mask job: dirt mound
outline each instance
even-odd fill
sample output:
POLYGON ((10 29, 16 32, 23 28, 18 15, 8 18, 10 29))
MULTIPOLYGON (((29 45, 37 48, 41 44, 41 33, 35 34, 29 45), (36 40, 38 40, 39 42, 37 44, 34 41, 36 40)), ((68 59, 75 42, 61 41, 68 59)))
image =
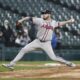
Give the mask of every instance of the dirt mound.
MULTIPOLYGON (((71 68, 64 66, 58 66, 54 67, 50 67, 44 68, 46 67, 39 69, 41 68, 37 69, 24 70, 20 70, 16 71, 17 70, 13 71, 11 71, 7 72, 9 71, 5 72, 0 72, 0 78, 60 78, 64 77, 67 78, 65 77, 70 78, 76 78, 76 80, 78 80, 79 79, 80 80, 80 70, 80 66, 79 66, 75 68, 71 68)), ((29 64, 28 66, 30 66, 29 64)), ((24 66, 24 65, 23 64, 23 66, 24 66)), ((31 64, 31 66, 32 66, 32 65, 31 64)), ((40 65, 39 64, 39 66, 40 66, 40 65)))

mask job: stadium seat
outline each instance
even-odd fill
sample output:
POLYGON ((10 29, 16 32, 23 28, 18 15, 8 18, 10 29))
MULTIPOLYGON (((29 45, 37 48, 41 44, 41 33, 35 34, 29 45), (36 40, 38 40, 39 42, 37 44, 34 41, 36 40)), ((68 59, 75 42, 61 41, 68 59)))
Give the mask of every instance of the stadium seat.
POLYGON ((65 24, 65 29, 62 28, 61 32, 63 36, 62 44, 63 42, 65 46, 67 44, 72 45, 76 45, 74 44, 78 45, 80 40, 78 36, 76 34, 76 38, 74 37, 70 31, 73 29, 77 31, 80 30, 80 23, 79 25, 80 21, 80 14, 75 10, 71 10, 70 7, 73 6, 77 9, 79 9, 80 1, 80 0, 60 0, 60 5, 58 1, 58 4, 56 4, 53 2, 51 2, 47 0, 0 0, 0 5, 1 3, 0 10, 0 14, 1 12, 0 20, 1 18, 0 23, 2 24, 5 19, 9 19, 9 20, 11 24, 11 25, 15 27, 15 23, 17 19, 18 20, 21 16, 19 14, 23 12, 27 13, 29 16, 29 14, 33 14, 37 16, 40 16, 40 11, 46 9, 51 9, 52 11, 53 16, 52 17, 56 20, 61 21, 70 19, 71 17, 75 18, 76 22, 74 24, 66 25, 65 24), (63 6, 61 6, 65 4, 67 7, 63 6), (76 42, 75 44, 73 43, 76 42))

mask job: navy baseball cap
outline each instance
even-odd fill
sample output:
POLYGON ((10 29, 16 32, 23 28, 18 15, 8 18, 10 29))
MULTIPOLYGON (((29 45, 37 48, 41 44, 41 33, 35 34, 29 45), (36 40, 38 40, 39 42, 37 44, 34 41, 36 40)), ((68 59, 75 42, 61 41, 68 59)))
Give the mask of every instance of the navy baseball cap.
POLYGON ((51 14, 51 11, 49 10, 45 10, 40 12, 42 13, 40 14, 51 14))

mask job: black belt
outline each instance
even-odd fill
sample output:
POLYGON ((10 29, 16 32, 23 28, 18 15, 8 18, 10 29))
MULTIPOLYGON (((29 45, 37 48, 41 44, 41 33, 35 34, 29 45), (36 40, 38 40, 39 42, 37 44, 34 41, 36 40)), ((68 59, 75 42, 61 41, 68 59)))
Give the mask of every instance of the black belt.
POLYGON ((52 40, 48 40, 44 41, 46 40, 40 40, 38 37, 37 39, 41 42, 45 42, 50 41, 52 40))
POLYGON ((40 42, 48 42, 46 41, 40 40, 40 42))
POLYGON ((46 40, 46 41, 38 39, 40 42, 46 42, 51 40, 46 40))

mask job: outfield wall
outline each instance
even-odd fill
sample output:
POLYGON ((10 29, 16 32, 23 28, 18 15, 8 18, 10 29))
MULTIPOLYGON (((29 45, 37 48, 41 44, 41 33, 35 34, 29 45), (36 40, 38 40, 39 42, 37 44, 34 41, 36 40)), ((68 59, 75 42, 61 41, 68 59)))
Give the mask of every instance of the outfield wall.
MULTIPOLYGON (((63 49, 59 50, 54 50, 56 55, 60 56, 68 60, 80 60, 80 50, 68 49, 63 49)), ((2 47, 4 48, 0 48, 0 60, 8 60, 8 61, 13 59, 18 53, 21 48, 13 47, 2 47)), ((25 56, 21 59, 24 60, 28 60, 32 61, 39 60, 39 61, 46 60, 50 60, 50 59, 45 52, 38 50, 39 51, 28 52, 30 53, 23 55, 25 56)))

